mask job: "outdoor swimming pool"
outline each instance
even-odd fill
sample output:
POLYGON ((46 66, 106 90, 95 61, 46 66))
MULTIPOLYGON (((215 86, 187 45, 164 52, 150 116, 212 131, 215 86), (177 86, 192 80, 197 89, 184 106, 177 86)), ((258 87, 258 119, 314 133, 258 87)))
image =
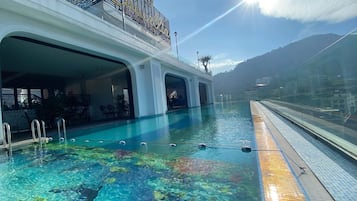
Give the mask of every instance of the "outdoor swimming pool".
POLYGON ((235 103, 217 104, 213 106, 191 109, 170 113, 165 115, 118 123, 106 124, 85 129, 69 130, 67 144, 53 142, 46 145, 42 152, 38 150, 34 146, 14 152, 11 160, 1 158, 0 165, 0 200, 154 200, 261 200, 261 194, 256 152, 242 153, 241 148, 243 141, 249 140, 254 148, 254 132, 248 103, 235 103), (199 149, 199 144, 205 144, 206 148, 199 149))

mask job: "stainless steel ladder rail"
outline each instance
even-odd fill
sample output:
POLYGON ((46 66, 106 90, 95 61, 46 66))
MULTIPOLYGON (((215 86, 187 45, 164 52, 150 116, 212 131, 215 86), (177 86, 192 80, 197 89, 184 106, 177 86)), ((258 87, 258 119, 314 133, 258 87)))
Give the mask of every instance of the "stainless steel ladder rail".
POLYGON ((59 142, 65 141, 64 142, 66 143, 67 142, 66 127, 65 120, 64 118, 60 118, 60 120, 59 118, 57 122, 58 132, 59 142), (63 129, 63 137, 62 137, 61 133, 62 135, 61 130, 61 125, 63 129))
POLYGON ((9 157, 13 156, 12 155, 12 145, 11 132, 11 128, 9 124, 5 122, 4 122, 2 126, 3 130, 3 141, 4 147, 8 149, 9 157))
POLYGON ((45 140, 45 142, 49 142, 47 140, 46 130, 45 127, 45 123, 42 119, 41 121, 42 130, 43 136, 43 137, 45 140))
POLYGON ((36 142, 36 129, 37 131, 40 147, 42 150, 42 140, 41 127, 39 121, 36 119, 34 119, 31 123, 31 128, 33 141, 36 142))

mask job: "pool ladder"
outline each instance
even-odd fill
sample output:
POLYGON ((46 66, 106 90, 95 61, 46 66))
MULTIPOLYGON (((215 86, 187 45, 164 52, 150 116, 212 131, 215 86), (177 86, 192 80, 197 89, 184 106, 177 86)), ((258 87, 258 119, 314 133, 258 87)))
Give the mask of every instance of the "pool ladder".
POLYGON ((3 142, 4 148, 8 149, 8 153, 11 158, 12 154, 12 150, 11 129, 10 125, 8 123, 4 122, 2 126, 3 132, 3 142))
POLYGON ((36 119, 34 119, 31 123, 31 128, 33 141, 36 142, 38 141, 40 145, 40 148, 42 148, 42 145, 45 140, 47 140, 45 128, 45 122, 41 120, 41 124, 40 125, 40 121, 36 119), (36 137, 36 130, 37 132, 37 136, 39 137, 36 137), (41 125, 42 127, 42 133, 41 130, 41 125), (43 132, 43 136, 42 134, 43 132))
POLYGON ((61 118, 57 120, 58 134, 60 144, 61 142, 65 142, 66 143, 67 141, 66 126, 64 118, 61 118), (61 130, 61 126, 62 126, 63 132, 62 134, 61 130))

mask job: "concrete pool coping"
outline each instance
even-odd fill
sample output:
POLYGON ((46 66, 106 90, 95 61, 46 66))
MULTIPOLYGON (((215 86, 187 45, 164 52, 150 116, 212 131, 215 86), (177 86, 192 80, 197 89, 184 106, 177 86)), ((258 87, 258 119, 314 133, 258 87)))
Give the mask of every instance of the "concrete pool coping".
POLYGON ((256 139, 259 162, 259 166, 261 174, 262 185, 264 196, 264 200, 268 201, 283 200, 308 200, 325 201, 334 200, 330 194, 305 162, 288 142, 277 128, 278 125, 274 124, 267 115, 268 110, 258 102, 252 100, 250 104, 256 139))

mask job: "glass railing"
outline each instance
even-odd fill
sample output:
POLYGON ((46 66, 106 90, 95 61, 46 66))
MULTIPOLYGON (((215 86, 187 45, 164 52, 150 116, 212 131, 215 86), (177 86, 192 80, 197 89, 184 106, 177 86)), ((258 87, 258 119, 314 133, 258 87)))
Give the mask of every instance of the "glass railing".
POLYGON ((259 87, 259 98, 265 105, 286 117, 332 145, 346 153, 357 160, 357 59, 356 55, 357 49, 357 32, 352 32, 340 38, 309 59, 302 65, 293 70, 290 70, 276 75, 276 81, 263 86, 259 87))

